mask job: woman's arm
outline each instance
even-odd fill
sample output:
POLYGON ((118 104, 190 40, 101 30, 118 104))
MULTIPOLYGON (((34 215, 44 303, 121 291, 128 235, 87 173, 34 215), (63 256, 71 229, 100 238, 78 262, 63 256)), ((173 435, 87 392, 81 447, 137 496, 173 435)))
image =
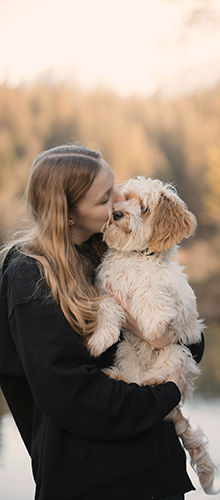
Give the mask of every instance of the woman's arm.
MULTIPOLYGON (((94 439, 122 439, 142 432, 160 422, 179 403, 181 395, 175 383, 170 382, 153 387, 148 386, 144 387, 111 379, 97 367, 78 336, 71 328, 58 305, 47 299, 48 291, 42 281, 38 267, 34 260, 20 255, 3 272, 0 295, 0 323, 5 326, 1 330, 0 375, 9 388, 8 379, 21 380, 17 387, 22 386, 22 380, 29 385, 35 403, 42 413, 46 414, 62 427, 79 436, 94 439)), ((16 407, 16 399, 12 405, 16 407)))
POLYGON ((191 344, 187 346, 190 350, 194 359, 198 363, 200 362, 203 356, 204 351, 205 347, 205 340, 203 332, 201 332, 201 338, 200 342, 195 344, 191 344))
POLYGON ((58 307, 43 304, 38 300, 14 307, 10 320, 10 325, 13 338, 26 377, 36 403, 41 411, 52 418, 62 427, 82 437, 93 439, 113 439, 124 438, 143 432, 163 419, 180 400, 180 393, 175 383, 170 382, 156 387, 147 386, 143 388, 135 384, 127 384, 122 381, 116 381, 111 379, 95 366, 92 359, 75 332, 69 326, 58 307))

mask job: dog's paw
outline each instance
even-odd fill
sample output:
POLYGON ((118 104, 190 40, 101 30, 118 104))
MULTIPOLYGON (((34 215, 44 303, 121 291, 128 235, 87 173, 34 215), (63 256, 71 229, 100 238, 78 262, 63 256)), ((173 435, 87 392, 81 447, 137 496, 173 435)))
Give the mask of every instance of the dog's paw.
POLYGON ((89 339, 87 345, 87 347, 90 353, 93 357, 97 357, 101 355, 106 349, 105 344, 99 333, 100 332, 95 331, 91 337, 89 339))
POLYGON ((87 347, 90 352, 91 356, 97 357, 99 356, 110 347, 115 343, 118 341, 120 335, 120 331, 112 332, 110 332, 110 330, 106 328, 101 328, 103 329, 96 329, 90 338, 87 344, 87 347))

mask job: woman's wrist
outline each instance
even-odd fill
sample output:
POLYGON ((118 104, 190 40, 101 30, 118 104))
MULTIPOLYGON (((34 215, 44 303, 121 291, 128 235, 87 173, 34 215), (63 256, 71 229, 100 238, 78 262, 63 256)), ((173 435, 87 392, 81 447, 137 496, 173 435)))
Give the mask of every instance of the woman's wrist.
POLYGON ((153 341, 149 341, 148 339, 148 343, 156 349, 160 349, 165 347, 169 345, 170 345, 171 342, 169 334, 169 329, 167 326, 162 336, 158 338, 156 337, 153 341))

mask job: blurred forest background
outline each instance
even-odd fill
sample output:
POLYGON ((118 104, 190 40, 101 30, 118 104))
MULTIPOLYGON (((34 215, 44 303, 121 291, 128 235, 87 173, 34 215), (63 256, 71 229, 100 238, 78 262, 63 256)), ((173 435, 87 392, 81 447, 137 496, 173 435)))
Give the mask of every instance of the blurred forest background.
POLYGON ((198 91, 191 95, 167 99, 158 93, 149 98, 133 96, 126 98, 119 97, 116 93, 98 88, 92 91, 86 91, 64 82, 54 85, 48 79, 29 86, 21 85, 15 88, 9 88, 6 83, 0 86, 0 239, 3 243, 9 232, 22 228, 25 215, 23 207, 23 197, 31 163, 40 151, 67 142, 80 142, 95 149, 99 148, 116 175, 116 183, 138 174, 172 182, 198 220, 198 227, 195 236, 184 242, 179 251, 181 264, 186 265, 186 271, 197 296, 199 313, 206 321, 206 354, 201 363, 202 374, 197 381, 198 390, 207 395, 219 395, 220 383, 220 364, 219 360, 220 348, 220 83, 212 90, 198 91))

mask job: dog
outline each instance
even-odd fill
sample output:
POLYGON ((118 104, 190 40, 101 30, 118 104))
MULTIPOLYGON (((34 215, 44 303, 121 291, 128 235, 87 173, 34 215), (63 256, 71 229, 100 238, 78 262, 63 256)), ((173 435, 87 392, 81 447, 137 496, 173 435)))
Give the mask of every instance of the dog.
POLYGON ((140 385, 155 385, 166 382, 169 375, 182 363, 182 375, 187 377, 187 384, 181 402, 166 418, 173 420, 177 434, 190 455, 192 468, 196 471, 203 489, 208 494, 216 494, 213 485, 216 469, 207 451, 206 439, 201 429, 193 430, 188 420, 182 413, 181 406, 186 398, 192 399, 195 378, 201 372, 186 345, 201 341, 201 331, 204 327, 203 322, 198 316, 195 295, 188 282, 188 277, 178 262, 177 253, 177 246, 183 239, 193 235, 197 225, 196 219, 178 195, 174 186, 141 176, 127 180, 120 188, 120 192, 125 196, 125 201, 115 204, 112 208, 109 219, 102 229, 103 237, 108 249, 97 271, 96 286, 101 297, 97 328, 88 340, 88 348, 92 356, 96 357, 119 340, 122 326, 125 319, 124 308, 119 304, 129 300, 131 307, 131 312, 143 334, 144 340, 123 328, 123 338, 117 347, 114 366, 104 370, 109 377, 129 383, 135 382, 140 385), (169 328, 170 344, 158 350, 150 343, 162 337, 167 327, 169 328))

